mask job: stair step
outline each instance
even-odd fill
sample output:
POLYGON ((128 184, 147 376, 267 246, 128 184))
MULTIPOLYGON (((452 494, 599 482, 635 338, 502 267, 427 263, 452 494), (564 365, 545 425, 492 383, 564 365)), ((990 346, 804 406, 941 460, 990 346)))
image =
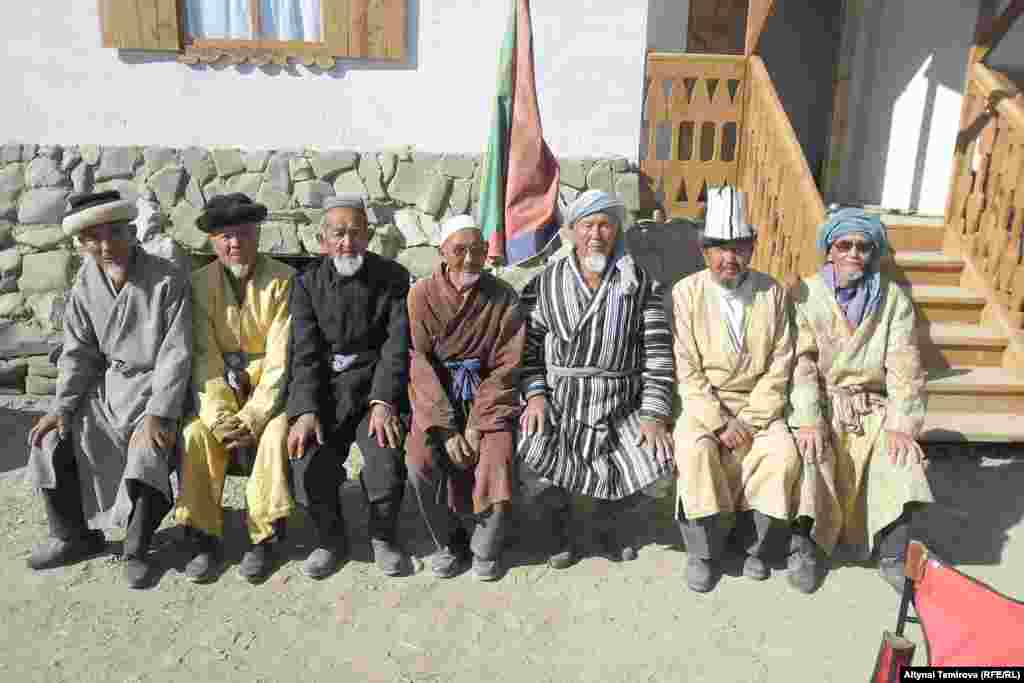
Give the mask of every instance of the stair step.
POLYGON ((999 367, 1002 363, 1002 356, 1008 344, 1008 338, 980 325, 941 322, 921 325, 921 343, 922 359, 925 367, 934 370, 968 367, 999 367))
POLYGON ((926 386, 928 411, 947 412, 966 411, 1000 413, 1008 411, 1017 411, 1024 414, 1024 378, 1015 376, 1005 369, 998 367, 956 367, 947 369, 934 369, 930 371, 926 386))
POLYGON ((916 285, 959 286, 961 276, 964 266, 963 258, 945 255, 942 251, 898 251, 891 262, 886 264, 886 270, 896 279, 903 282, 909 282, 916 285))
POLYGON ((924 427, 920 437, 920 441, 937 443, 948 442, 970 442, 1017 443, 1024 442, 1024 420, 1016 413, 945 412, 928 410, 925 416, 924 427))
POLYGON ((920 317, 926 322, 974 324, 980 322, 981 312, 986 303, 984 297, 960 286, 911 284, 909 294, 914 302, 920 317))
POLYGON ((943 245, 945 229, 945 222, 942 216, 913 216, 893 214, 885 214, 880 217, 885 224, 888 238, 893 249, 898 252, 902 250, 941 250, 943 245))

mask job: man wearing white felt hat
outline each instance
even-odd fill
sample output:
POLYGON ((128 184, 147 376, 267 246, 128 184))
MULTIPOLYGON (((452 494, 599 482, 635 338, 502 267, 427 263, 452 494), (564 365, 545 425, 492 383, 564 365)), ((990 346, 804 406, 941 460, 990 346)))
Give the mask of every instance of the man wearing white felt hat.
POLYGON ((683 414, 675 426, 675 455, 679 474, 677 516, 688 550, 688 586, 699 593, 711 590, 719 574, 718 564, 731 531, 745 553, 744 576, 759 580, 767 578, 769 570, 761 558, 775 538, 783 542, 793 513, 800 473, 800 459, 783 417, 794 356, 794 339, 789 321, 787 296, 783 287, 769 276, 749 269, 757 234, 746 218, 746 196, 731 186, 710 189, 702 247, 708 268, 682 280, 673 288, 675 362, 683 414))

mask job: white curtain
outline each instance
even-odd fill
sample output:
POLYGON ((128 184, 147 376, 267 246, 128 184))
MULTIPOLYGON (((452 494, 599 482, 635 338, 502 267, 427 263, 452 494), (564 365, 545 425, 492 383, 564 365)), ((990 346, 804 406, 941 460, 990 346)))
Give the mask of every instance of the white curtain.
POLYGON ((186 0, 186 30, 192 37, 202 39, 252 39, 250 9, 248 0, 186 0))
POLYGON ((316 42, 322 40, 321 17, 321 0, 261 0, 261 20, 262 38, 271 40, 316 42))

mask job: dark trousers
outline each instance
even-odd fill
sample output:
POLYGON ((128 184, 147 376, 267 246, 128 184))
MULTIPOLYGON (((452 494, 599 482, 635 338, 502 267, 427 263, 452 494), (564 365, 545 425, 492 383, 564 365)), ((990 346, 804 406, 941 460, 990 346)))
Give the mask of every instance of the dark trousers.
POLYGON ((360 476, 365 501, 370 505, 370 534, 372 538, 394 541, 394 526, 401 507, 406 478, 403 450, 381 447, 375 437, 368 437, 369 410, 360 421, 351 420, 325 434, 325 443, 307 450, 303 458, 289 461, 294 501, 309 511, 322 537, 335 538, 345 532, 340 499, 340 488, 346 478, 344 466, 353 443, 357 443, 365 461, 360 476))
POLYGON ((787 522, 770 517, 754 510, 729 514, 717 514, 691 521, 682 516, 679 523, 689 555, 708 560, 716 560, 722 557, 731 535, 747 555, 761 557, 772 548, 773 544, 784 539, 788 526, 787 522))

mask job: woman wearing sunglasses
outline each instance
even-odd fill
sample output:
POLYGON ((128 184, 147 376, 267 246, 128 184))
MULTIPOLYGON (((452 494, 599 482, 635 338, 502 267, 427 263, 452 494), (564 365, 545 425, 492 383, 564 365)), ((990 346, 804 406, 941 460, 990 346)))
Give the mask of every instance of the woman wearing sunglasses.
POLYGON ((924 420, 924 374, 916 334, 914 306, 906 293, 879 270, 889 248, 885 228, 877 216, 848 207, 831 213, 819 230, 817 243, 826 260, 819 272, 801 281, 793 294, 798 335, 789 420, 805 463, 799 510, 789 558, 791 584, 803 592, 812 592, 819 584, 825 559, 837 545, 851 546, 864 559, 876 552, 882 577, 901 592, 911 510, 934 500, 924 472, 924 454, 916 439, 924 420))

